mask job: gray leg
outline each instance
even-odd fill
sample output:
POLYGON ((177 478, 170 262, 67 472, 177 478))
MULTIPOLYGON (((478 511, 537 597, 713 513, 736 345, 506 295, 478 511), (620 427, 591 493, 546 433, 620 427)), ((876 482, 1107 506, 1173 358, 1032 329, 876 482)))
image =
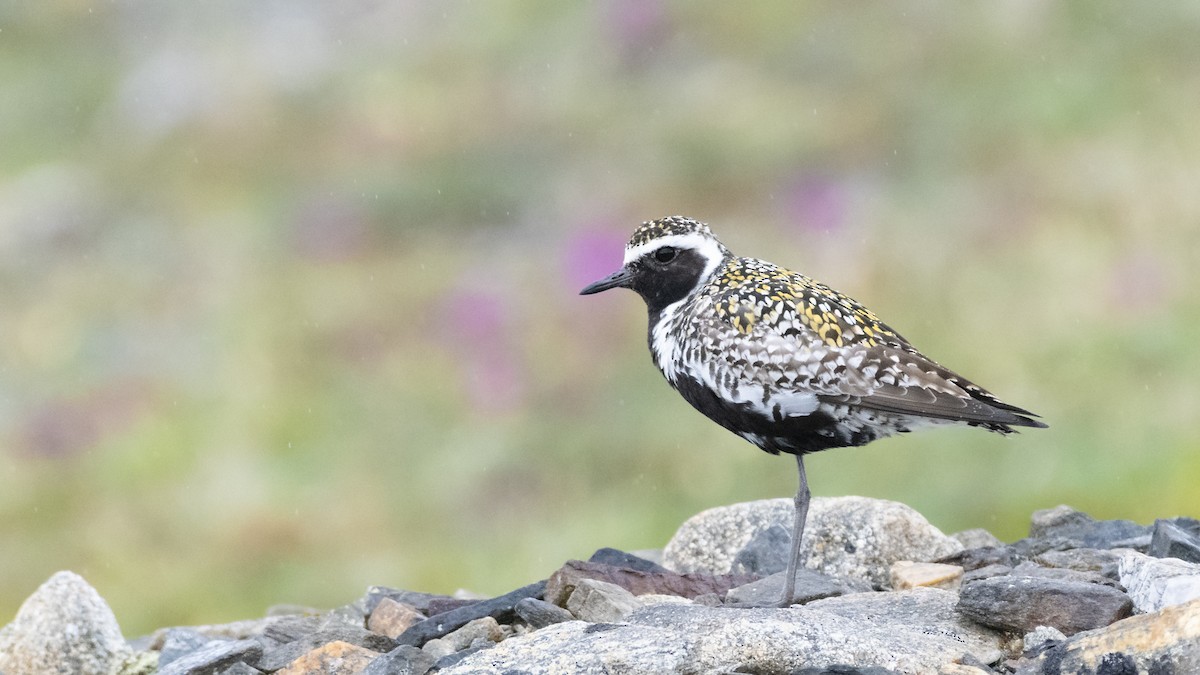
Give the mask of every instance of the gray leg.
POLYGON ((801 542, 811 496, 808 486, 802 455, 796 454, 796 458, 799 475, 799 485, 795 498, 795 517, 792 534, 791 549, 786 574, 784 590, 780 603, 780 607, 790 607, 794 596, 797 570, 800 564, 801 542))

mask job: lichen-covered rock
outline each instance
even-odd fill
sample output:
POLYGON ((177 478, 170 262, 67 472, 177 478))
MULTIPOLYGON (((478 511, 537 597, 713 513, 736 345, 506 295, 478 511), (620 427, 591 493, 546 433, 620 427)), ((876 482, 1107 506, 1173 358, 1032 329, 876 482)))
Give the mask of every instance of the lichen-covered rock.
MULTIPOLYGON (((881 604, 861 610, 874 613, 872 622, 805 607, 785 609, 731 609, 689 604, 659 604, 637 610, 621 624, 590 624, 576 621, 557 624, 523 636, 513 637, 494 647, 468 656, 443 672, 448 675, 507 673, 613 672, 630 673, 697 672, 795 672, 803 668, 842 665, 907 673, 933 672, 977 648, 987 659, 999 659, 996 637, 978 638, 987 630, 957 624, 952 609, 951 593, 922 588, 899 600, 918 614, 900 612, 892 621, 879 618, 889 616, 881 604), (924 613, 936 604, 935 619, 924 613)), ((873 594, 834 599, 840 601, 873 594)), ((848 607, 832 607, 850 613, 848 607)))
POLYGON ((73 572, 63 571, 55 574, 38 588, 22 605, 13 621, 0 630, 0 673, 7 675, 106 675, 132 656, 132 651, 122 635, 115 616, 100 595, 81 577, 73 572))
POLYGON ((614 624, 591 624, 581 621, 570 621, 556 624, 523 636, 511 638, 492 648, 474 653, 448 668, 438 671, 442 675, 497 675, 514 672, 530 675, 557 675, 561 673, 655 673, 690 672, 686 666, 694 661, 692 641, 674 630, 640 625, 614 624))
MULTIPOLYGON (((901 503, 860 497, 813 498, 801 548, 805 566, 833 576, 865 580, 879 587, 890 587, 890 566, 898 560, 931 561, 962 551, 962 544, 941 532, 916 511, 901 503)), ((677 571, 701 571, 720 574, 729 573, 739 552, 763 530, 780 525, 790 530, 794 516, 794 507, 791 499, 775 499, 737 504, 707 510, 685 521, 664 550, 664 565, 677 571)), ((776 545, 788 546, 785 540, 776 545)))

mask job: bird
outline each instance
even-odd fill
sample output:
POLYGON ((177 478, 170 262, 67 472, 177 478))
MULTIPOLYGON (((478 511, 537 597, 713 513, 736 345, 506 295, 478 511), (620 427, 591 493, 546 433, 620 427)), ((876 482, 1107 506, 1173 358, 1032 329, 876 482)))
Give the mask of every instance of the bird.
POLYGON ((760 259, 735 256, 704 223, 683 215, 642 222, 625 245, 623 265, 616 271, 580 290, 582 296, 617 288, 633 289, 645 302, 649 320, 648 339, 652 360, 671 386, 691 405, 714 422, 770 454, 794 455, 799 477, 789 557, 780 607, 792 605, 804 528, 811 496, 804 464, 805 455, 832 448, 860 446, 885 437, 931 427, 961 424, 1007 435, 1018 427, 1047 428, 1032 412, 1004 402, 986 390, 927 357, 861 303, 809 277, 760 259))

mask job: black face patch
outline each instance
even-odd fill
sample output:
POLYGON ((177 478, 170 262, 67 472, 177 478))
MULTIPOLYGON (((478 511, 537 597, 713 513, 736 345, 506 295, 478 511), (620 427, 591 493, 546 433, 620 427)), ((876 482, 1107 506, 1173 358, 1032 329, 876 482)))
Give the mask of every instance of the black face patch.
POLYGON ((657 317, 667 306, 684 298, 697 286, 708 262, 698 251, 688 248, 680 248, 664 262, 660 262, 656 256, 657 251, 652 251, 632 263, 636 270, 630 285, 645 301, 652 317, 657 317))

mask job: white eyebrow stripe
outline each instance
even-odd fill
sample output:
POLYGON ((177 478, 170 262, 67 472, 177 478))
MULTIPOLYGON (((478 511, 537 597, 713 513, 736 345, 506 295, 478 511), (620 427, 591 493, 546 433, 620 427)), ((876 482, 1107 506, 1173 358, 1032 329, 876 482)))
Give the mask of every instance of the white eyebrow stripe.
POLYGON ((653 251, 665 246, 671 246, 696 250, 705 258, 706 264, 702 279, 709 277, 716 269, 723 259, 725 254, 721 246, 714 238, 696 233, 686 233, 663 236, 635 246, 626 248, 623 264, 627 265, 653 251))

